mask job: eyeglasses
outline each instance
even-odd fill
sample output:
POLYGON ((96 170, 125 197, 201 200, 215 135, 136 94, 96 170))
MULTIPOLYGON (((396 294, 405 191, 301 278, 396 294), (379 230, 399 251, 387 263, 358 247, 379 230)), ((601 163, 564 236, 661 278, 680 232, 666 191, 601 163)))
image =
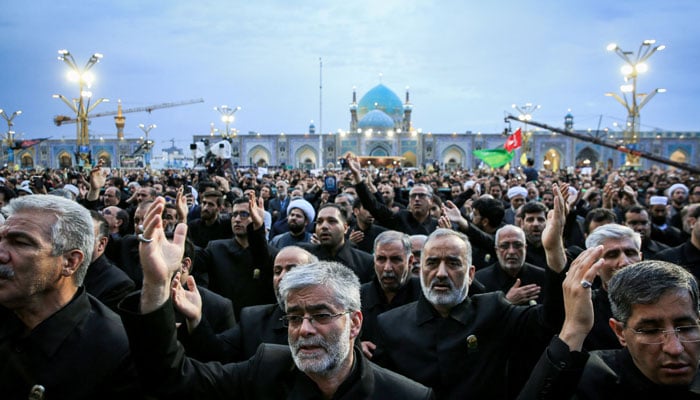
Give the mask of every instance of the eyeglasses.
POLYGON ((309 316, 295 315, 286 315, 281 317, 280 319, 285 327, 289 327, 296 328, 302 325, 304 320, 308 320, 313 326, 315 322, 318 325, 326 325, 332 322, 336 318, 343 315, 350 313, 352 311, 347 311, 340 313, 336 314, 324 313, 313 314, 309 316))
POLYGON ((517 250, 521 249, 525 246, 523 242, 502 242, 497 245, 497 247, 501 250, 507 250, 511 247, 517 250))
POLYGON ((409 193, 409 198, 428 198, 433 197, 428 193, 411 193, 410 195, 409 193))
POLYGON ((632 330, 638 338, 641 343, 648 344, 663 344, 668 338, 673 333, 680 342, 700 342, 700 325, 688 325, 686 326, 681 326, 666 330, 658 328, 652 329, 638 329, 640 330, 632 329, 632 330))
POLYGON ((239 216, 242 218, 246 218, 250 217, 250 213, 246 211, 237 211, 231 213, 232 218, 235 218, 239 216))

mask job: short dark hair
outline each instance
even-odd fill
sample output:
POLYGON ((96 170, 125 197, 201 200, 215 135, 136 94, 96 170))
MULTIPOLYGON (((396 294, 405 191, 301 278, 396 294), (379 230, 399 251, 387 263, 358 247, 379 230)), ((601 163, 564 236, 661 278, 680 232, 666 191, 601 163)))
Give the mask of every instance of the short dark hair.
POLYGON ((480 217, 489 219, 489 225, 493 227, 497 227, 501 225, 505 214, 505 209, 502 201, 486 197, 482 197, 473 202, 472 208, 479 211, 480 217))
POLYGON ((520 209, 520 215, 523 219, 526 214, 541 213, 547 214, 548 209, 545 205, 540 202, 532 201, 525 203, 520 209))
POLYGON ((616 217, 615 213, 610 210, 606 208, 596 208, 589 211, 586 215, 584 223, 584 231, 586 234, 590 233, 589 227, 592 221, 599 222, 608 221, 612 223, 616 222, 616 217))
POLYGON ((207 198, 215 197, 216 199, 216 205, 220 207, 223 203, 223 194, 217 190, 213 191, 208 191, 201 194, 202 199, 207 198))
POLYGON ((325 203, 325 204, 321 206, 318 210, 317 216, 321 211, 322 210, 326 208, 333 208, 337 210, 341 216, 342 220, 346 223, 348 223, 347 217, 345 214, 343 209, 338 205, 334 203, 325 203))

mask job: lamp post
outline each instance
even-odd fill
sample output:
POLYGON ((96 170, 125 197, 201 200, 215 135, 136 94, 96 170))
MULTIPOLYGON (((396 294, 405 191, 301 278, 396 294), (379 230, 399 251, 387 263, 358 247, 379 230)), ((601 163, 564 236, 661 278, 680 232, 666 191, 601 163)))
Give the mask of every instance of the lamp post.
POLYGON ((65 96, 56 93, 52 97, 61 99, 72 111, 76 113, 77 125, 77 145, 76 160, 79 166, 84 166, 91 163, 91 157, 89 147, 89 133, 88 129, 89 119, 89 113, 100 103, 110 101, 104 98, 100 98, 91 104, 92 94, 90 89, 94 80, 94 75, 90 70, 94 65, 100 61, 103 55, 99 53, 94 53, 87 62, 84 67, 80 68, 76 62, 72 54, 67 50, 63 49, 58 51, 58 60, 66 63, 69 67, 68 77, 70 81, 78 82, 79 88, 79 96, 69 101, 65 96))
MULTIPOLYGON (((620 88, 622 95, 611 92, 605 93, 605 95, 613 98, 625 107, 627 114, 627 122, 624 130, 623 137, 625 145, 633 148, 637 143, 640 130, 640 110, 654 97, 656 93, 661 93, 667 90, 660 88, 655 89, 649 93, 637 93, 637 81, 638 75, 647 71, 648 69, 646 62, 655 52, 665 49, 665 45, 656 45, 656 40, 644 40, 640 46, 636 54, 631 51, 625 51, 616 44, 612 43, 607 46, 607 50, 615 52, 619 57, 623 59, 624 63, 621 69, 625 82, 620 88)), ((639 157, 630 153, 626 153, 626 166, 639 166, 639 157)))
POLYGON ((531 153, 531 145, 530 140, 533 132, 528 131, 528 123, 532 118, 532 114, 536 111, 542 107, 529 102, 523 105, 519 106, 515 104, 512 104, 512 108, 518 112, 518 120, 524 123, 523 142, 523 149, 522 154, 519 162, 523 165, 527 165, 527 159, 531 153))
POLYGON ((22 113, 21 109, 14 112, 9 116, 5 113, 4 109, 0 109, 0 116, 7 122, 8 128, 7 134, 3 142, 7 147, 7 162, 10 167, 14 162, 14 132, 12 128, 14 124, 13 119, 22 113))
POLYGON ((223 105, 218 107, 214 107, 214 110, 219 112, 221 115, 221 120, 225 123, 226 129, 225 133, 226 134, 222 135, 225 139, 229 139, 233 136, 235 136, 235 129, 233 135, 231 135, 230 126, 235 120, 235 113, 242 108, 239 106, 232 108, 226 105, 223 105))
POLYGON ((145 135, 143 144, 144 148, 144 163, 146 167, 150 167, 151 161, 151 151, 153 143, 149 138, 149 132, 158 126, 154 124, 151 124, 147 126, 143 124, 138 124, 139 128, 143 131, 145 135))

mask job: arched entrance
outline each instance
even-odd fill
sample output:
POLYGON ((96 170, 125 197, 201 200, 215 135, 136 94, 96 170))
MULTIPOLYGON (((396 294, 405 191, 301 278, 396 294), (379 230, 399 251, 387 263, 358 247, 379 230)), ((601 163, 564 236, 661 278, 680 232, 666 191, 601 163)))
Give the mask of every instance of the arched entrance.
POLYGON ((462 149, 455 145, 451 145, 444 150, 442 154, 441 161, 445 166, 446 170, 453 170, 457 168, 462 166, 465 155, 462 149))
POLYGON ((101 151, 98 155, 97 159, 95 161, 103 160, 103 166, 106 167, 111 167, 112 161, 110 153, 109 153, 105 151, 101 151))
POLYGON ((249 153, 249 161, 251 165, 255 165, 264 167, 269 164, 271 157, 270 153, 267 149, 260 145, 252 147, 249 153))
POLYGON ((308 145, 301 146, 296 152, 295 159, 296 164, 299 168, 306 169, 314 169, 316 166, 317 154, 316 150, 312 147, 308 145))
POLYGON ((369 155, 371 156, 378 157, 384 157, 389 156, 389 154, 388 150, 381 146, 376 146, 371 150, 369 155))
POLYGON ((69 152, 65 151, 63 151, 58 155, 59 167, 60 168, 71 168, 72 166, 72 160, 73 160, 72 156, 69 152))
POLYGON ((670 159, 673 161, 683 163, 687 163, 688 161, 688 157, 686 153, 682 150, 679 149, 670 154, 670 159))
POLYGON ((20 160, 21 158, 21 168, 26 169, 32 169, 34 166, 33 158, 30 154, 26 153, 21 155, 20 160))
POLYGON ((586 147, 580 151, 576 157, 576 166, 581 167, 585 167, 592 166, 597 164, 599 160, 599 156, 597 152, 589 147, 586 147))
POLYGON ((555 172, 560 169, 561 159, 562 159, 561 155, 557 149, 551 148, 545 152, 543 164, 545 169, 555 172))

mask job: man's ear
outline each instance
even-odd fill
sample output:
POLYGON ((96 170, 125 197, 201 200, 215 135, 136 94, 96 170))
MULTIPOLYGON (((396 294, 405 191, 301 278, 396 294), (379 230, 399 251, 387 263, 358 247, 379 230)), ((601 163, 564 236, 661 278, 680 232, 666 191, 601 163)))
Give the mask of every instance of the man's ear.
POLYGON ((181 262, 181 268, 183 273, 188 273, 188 275, 191 271, 192 261, 189 257, 184 257, 181 262))
POLYGON ((65 253, 63 257, 63 264, 61 274, 64 276, 70 276, 74 275, 77 270, 83 262, 85 256, 83 252, 79 250, 75 249, 65 253))
POLYGON ((623 347, 626 347, 626 339, 623 333, 624 329, 624 323, 620 322, 613 318, 609 318, 609 325, 617 337, 620 343, 623 347))
POLYGON ((363 319, 362 311, 352 311, 350 314, 351 326, 350 335, 351 339, 358 337, 361 331, 363 319))

